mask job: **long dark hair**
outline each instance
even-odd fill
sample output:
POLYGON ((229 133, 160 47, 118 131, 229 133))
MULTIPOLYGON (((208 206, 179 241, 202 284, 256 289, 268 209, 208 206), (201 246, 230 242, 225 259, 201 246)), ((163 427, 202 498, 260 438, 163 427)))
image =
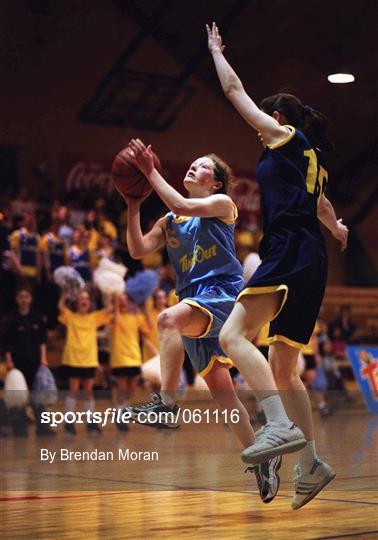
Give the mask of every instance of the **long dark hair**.
POLYGON ((304 104, 294 95, 286 93, 280 93, 275 95, 264 98, 260 104, 260 107, 263 111, 272 116, 274 111, 281 113, 287 118, 288 123, 304 132, 311 145, 323 151, 329 151, 334 149, 334 145, 327 136, 328 122, 327 117, 318 111, 304 104))
POLYGON ((214 177, 217 181, 222 183, 222 185, 217 191, 216 193, 227 194, 229 190, 232 186, 234 178, 232 170, 227 163, 223 161, 220 157, 212 153, 205 156, 212 160, 214 167, 214 177))

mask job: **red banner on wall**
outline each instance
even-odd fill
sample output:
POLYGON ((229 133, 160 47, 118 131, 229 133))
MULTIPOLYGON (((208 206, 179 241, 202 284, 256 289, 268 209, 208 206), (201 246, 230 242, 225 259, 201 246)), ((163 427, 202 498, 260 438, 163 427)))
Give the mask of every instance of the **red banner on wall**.
POLYGON ((61 176, 64 180, 64 188, 65 192, 88 190, 94 189, 105 194, 110 194, 113 190, 113 183, 110 170, 112 159, 104 157, 96 158, 67 154, 61 159, 61 176))
MULTIPOLYGON (((110 170, 111 168, 112 158, 104 156, 89 157, 67 154, 61 159, 61 176, 64 180, 64 188, 65 192, 92 190, 107 196, 113 193, 113 183, 110 170)), ((261 216, 260 193, 253 171, 236 171, 234 184, 230 191, 230 195, 237 206, 239 214, 238 225, 242 228, 254 229, 258 226, 261 216)), ((181 193, 185 194, 182 181, 187 170, 187 165, 180 163, 164 163, 164 175, 166 180, 181 193)))

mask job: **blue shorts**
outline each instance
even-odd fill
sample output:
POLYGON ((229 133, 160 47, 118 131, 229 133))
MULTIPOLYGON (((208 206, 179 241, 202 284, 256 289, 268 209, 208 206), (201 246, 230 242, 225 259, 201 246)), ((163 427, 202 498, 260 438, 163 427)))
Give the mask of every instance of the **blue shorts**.
POLYGON ((235 301, 243 285, 243 281, 240 275, 233 280, 224 280, 217 278, 196 283, 179 292, 179 301, 199 308, 209 316, 209 324, 203 335, 193 338, 183 336, 183 344, 194 368, 199 374, 202 377, 206 376, 211 370, 216 360, 225 364, 229 367, 232 367, 232 362, 225 354, 219 344, 219 334, 223 325, 234 307, 235 301))

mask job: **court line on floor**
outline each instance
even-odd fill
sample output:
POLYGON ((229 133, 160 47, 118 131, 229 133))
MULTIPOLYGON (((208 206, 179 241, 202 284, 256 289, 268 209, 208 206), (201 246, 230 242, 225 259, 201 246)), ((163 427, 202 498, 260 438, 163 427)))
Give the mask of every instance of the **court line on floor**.
MULTIPOLYGON (((228 493, 231 491, 220 487, 218 488, 184 486, 172 484, 166 484, 155 482, 148 482, 97 477, 86 476, 67 474, 52 473, 37 471, 26 471, 20 470, 2 469, 2 472, 44 476, 51 476, 63 478, 69 478, 81 480, 88 480, 117 483, 157 487, 167 490, 171 489, 179 491, 202 491, 228 493)), ((340 499, 333 499, 321 497, 317 497, 317 501, 346 503, 373 506, 378 506, 378 503, 367 501, 340 499)), ((251 495, 251 494, 255 495, 259 492, 239 490, 235 490, 235 493, 251 495)), ((291 495, 278 494, 277 497, 288 498, 292 499, 291 495)))
POLYGON ((314 537, 308 540, 333 540, 343 538, 347 538, 360 536, 366 534, 373 534, 378 533, 378 530, 373 530, 371 531, 364 531, 346 534, 337 535, 333 536, 319 537, 314 537))
MULTIPOLYGON (((90 497, 112 495, 124 495, 125 491, 115 492, 103 492, 93 493, 87 494, 89 493, 84 492, 79 495, 78 494, 66 495, 44 496, 45 495, 23 496, 18 496, 0 497, 0 502, 15 502, 29 500, 39 500, 62 499, 79 498, 86 497, 90 497)), ((133 493, 134 494, 139 494, 141 491, 127 491, 127 494, 133 493)))

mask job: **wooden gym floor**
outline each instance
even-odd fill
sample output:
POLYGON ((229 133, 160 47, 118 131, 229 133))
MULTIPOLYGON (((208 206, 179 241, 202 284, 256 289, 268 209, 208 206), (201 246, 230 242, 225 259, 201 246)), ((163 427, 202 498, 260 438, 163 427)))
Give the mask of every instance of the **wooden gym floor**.
MULTIPOLYGON (((201 539, 315 540, 341 538, 378 539, 378 500, 377 491, 378 469, 378 417, 369 416, 362 407, 349 406, 324 420, 315 415, 319 454, 336 469, 337 478, 307 506, 294 512, 289 508, 293 489, 291 480, 295 456, 286 456, 281 471, 281 488, 275 500, 267 506, 261 502, 253 475, 244 474, 244 467, 239 458, 240 448, 226 425, 187 424, 176 430, 161 430, 133 425, 128 433, 121 434, 112 426, 108 426, 101 435, 87 435, 82 425, 76 437, 63 433, 61 426, 55 438, 36 438, 31 428, 28 440, 10 437, 1 440, 1 470, 2 480, 0 537, 6 539, 30 538, 35 539, 174 539, 178 538, 201 539), (61 448, 80 451, 114 451, 114 461, 79 461, 46 463, 40 459, 40 448, 60 452, 61 448), (118 461, 118 448, 159 453, 159 461, 118 461)), ((211 403, 202 402, 200 408, 213 407, 211 403)))

